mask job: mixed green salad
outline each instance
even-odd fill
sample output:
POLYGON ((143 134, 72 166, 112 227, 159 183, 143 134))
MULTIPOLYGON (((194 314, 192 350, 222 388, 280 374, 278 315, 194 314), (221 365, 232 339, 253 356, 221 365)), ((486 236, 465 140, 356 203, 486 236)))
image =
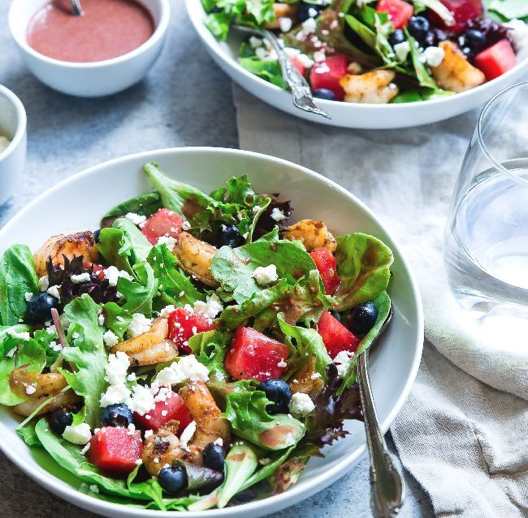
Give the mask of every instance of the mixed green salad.
POLYGON ((247 176, 235 177, 209 195, 164 175, 154 162, 143 167, 155 190, 119 204, 102 217, 101 229, 51 237, 34 255, 26 245, 16 244, 5 250, 0 265, 0 403, 21 417, 17 432, 30 448, 43 449, 55 462, 78 479, 80 490, 102 500, 145 508, 182 511, 221 508, 284 491, 296 482, 311 456, 323 456, 324 447, 347 435, 344 420, 363 418, 355 380, 358 357, 371 345, 392 308, 387 291, 393 257, 389 248, 375 237, 358 232, 335 237, 322 221, 308 220, 288 224, 293 211, 290 202, 271 195, 254 193, 247 176))
MULTIPOLYGON (((278 36, 294 65, 308 81, 315 97, 328 100, 376 104, 418 102, 452 95, 472 89, 511 70, 518 63, 518 53, 525 49, 528 39, 528 2, 521 0, 218 0, 201 0, 207 15, 206 24, 217 39, 226 39, 234 24, 269 29, 278 36)), ((239 63, 248 71, 282 88, 287 88, 276 53, 266 38, 251 36, 240 47, 239 63)))

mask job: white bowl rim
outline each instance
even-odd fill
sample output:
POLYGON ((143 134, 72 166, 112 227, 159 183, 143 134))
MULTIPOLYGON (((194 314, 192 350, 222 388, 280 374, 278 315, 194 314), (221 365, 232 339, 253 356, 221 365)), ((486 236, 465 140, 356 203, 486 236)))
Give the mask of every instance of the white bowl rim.
MULTIPOLYGON (((168 29, 170 17, 170 4, 169 0, 156 0, 159 4, 161 8, 160 18, 153 33, 148 40, 138 47, 120 56, 106 60, 90 62, 71 62, 54 59, 34 50, 27 42, 27 36, 19 37, 17 33, 12 29, 15 23, 13 13, 15 4, 21 0, 13 0, 9 9, 8 20, 9 29, 12 37, 22 50, 39 60, 48 64, 68 69, 90 69, 110 67, 133 59, 147 51, 157 43, 164 35, 168 29)), ((142 0, 138 0, 144 8, 148 9, 142 0)), ((24 36, 27 32, 27 24, 26 26, 24 36)))
MULTIPOLYGON (((416 101, 405 103, 373 104, 353 103, 348 103, 341 101, 334 101, 321 99, 317 99, 317 104, 326 109, 333 107, 337 104, 348 105, 352 106, 356 109, 371 110, 378 110, 404 111, 406 107, 412 106, 429 105, 440 105, 448 103, 453 98, 465 98, 487 91, 500 81, 506 82, 510 76, 516 73, 519 67, 528 68, 528 56, 517 63, 516 66, 504 74, 475 88, 449 96, 423 101, 416 101)), ((192 6, 195 2, 200 4, 199 7, 205 12, 200 0, 185 0, 188 14, 195 29, 198 33, 203 43, 207 45, 217 58, 228 65, 234 67, 240 73, 250 80, 257 81, 263 87, 270 91, 272 95, 290 96, 290 93, 275 85, 253 74, 241 66, 236 59, 228 58, 219 49, 219 43, 202 21, 193 16, 193 11, 192 6), (209 34, 215 43, 214 45, 210 45, 210 41, 209 34)))
POLYGON ((8 146, 3 153, 0 153, 0 163, 10 155, 23 139, 26 132, 27 124, 27 117, 25 109, 20 99, 11 90, 0 84, 0 94, 10 101, 15 108, 17 115, 17 125, 16 130, 8 146))
MULTIPOLYGON (((416 331, 416 347, 412 361, 410 374, 396 403, 384 421, 380 425, 383 435, 387 432, 406 400, 414 383, 419 367, 422 354, 424 334, 424 322, 420 291, 416 279, 402 250, 385 226, 369 207, 355 196, 335 182, 305 167, 283 159, 255 152, 221 147, 180 147, 140 152, 113 159, 88 168, 64 180, 42 193, 11 219, 0 231, 0 237, 7 230, 16 225, 26 212, 39 203, 41 199, 82 177, 88 176, 101 169, 126 161, 130 161, 143 157, 148 161, 153 156, 160 157, 167 154, 182 153, 212 153, 231 154, 259 158, 289 167, 294 167, 306 175, 319 180, 323 179, 325 183, 343 194, 365 211, 389 236, 401 259, 402 264, 409 276, 412 294, 416 301, 418 324, 416 331)), ((126 510, 127 514, 134 517, 174 517, 176 512, 187 518, 202 518, 206 516, 228 518, 234 518, 246 512, 259 510, 271 500, 279 505, 283 503, 283 508, 289 507, 289 500, 303 500, 302 493, 314 494, 319 491, 313 488, 318 486, 323 490, 325 480, 335 480, 349 471, 356 461, 366 453, 366 444, 356 450, 354 454, 344 456, 342 460, 328 470, 301 485, 294 485, 283 493, 255 501, 231 507, 194 512, 190 511, 167 511, 139 509, 94 498, 64 484, 55 476, 46 477, 33 467, 23 462, 14 451, 8 448, 4 441, 0 441, 0 448, 6 456, 26 474, 50 491, 73 503, 81 502, 80 506, 106 516, 106 512, 126 510)))

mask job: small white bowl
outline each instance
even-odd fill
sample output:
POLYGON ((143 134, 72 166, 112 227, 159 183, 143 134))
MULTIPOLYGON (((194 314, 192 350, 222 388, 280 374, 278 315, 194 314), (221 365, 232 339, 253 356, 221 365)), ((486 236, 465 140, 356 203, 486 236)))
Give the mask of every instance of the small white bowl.
POLYGON ((12 196, 19 181, 25 164, 27 139, 26 134, 27 119, 25 110, 23 105, 19 98, 11 91, 0 84, 0 135, 7 137, 11 141, 7 148, 2 152, 0 152, 0 206, 4 203, 12 196))
POLYGON ((274 107, 290 114, 310 121, 338 127, 368 129, 389 129, 411 127, 437 122, 462 114, 484 104, 500 91, 524 78, 528 72, 528 48, 524 48, 518 56, 518 65, 501 76, 478 87, 456 95, 420 102, 396 104, 369 104, 338 102, 318 99, 316 103, 331 116, 331 120, 295 108, 292 102, 290 93, 260 78, 243 68, 238 61, 240 43, 248 36, 232 30, 226 42, 216 40, 204 23, 207 15, 200 0, 185 0, 190 19, 200 38, 211 56, 227 74, 249 92, 274 107))
POLYGON ((32 16, 50 0, 13 0, 9 12, 8 21, 11 34, 23 58, 31 72, 40 80, 50 87, 63 93, 83 97, 96 97, 114 94, 129 87, 142 79, 157 60, 163 46, 170 18, 170 7, 169 0, 137 0, 149 10, 153 17, 155 25, 155 32, 144 44, 130 52, 115 58, 98 62, 80 63, 61 61, 46 56, 32 49, 27 42, 27 29, 32 16))

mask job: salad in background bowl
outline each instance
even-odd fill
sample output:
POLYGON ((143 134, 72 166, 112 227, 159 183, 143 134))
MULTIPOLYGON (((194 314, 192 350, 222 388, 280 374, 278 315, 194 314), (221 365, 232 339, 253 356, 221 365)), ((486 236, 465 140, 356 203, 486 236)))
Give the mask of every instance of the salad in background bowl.
MULTIPOLYGON (((336 224, 330 211, 323 220, 311 220, 298 196, 307 197, 306 184, 322 188, 324 184, 282 161, 238 152, 185 152, 179 164, 189 178, 214 163, 227 183, 210 194, 164 175, 155 163, 144 167, 154 191, 130 174, 148 154, 126 160, 110 176, 102 165, 100 178, 130 179, 133 188, 123 189, 131 198, 105 213, 96 232, 77 222, 50 224, 44 246, 29 240, 36 253, 15 241, 17 219, 1 232, 5 248, 0 266, 2 359, 0 373, 1 431, 13 435, 4 451, 40 482, 69 499, 96 512, 145 515, 161 510, 189 511, 194 516, 219 513, 228 503, 235 514, 256 516, 288 504, 334 480, 361 450, 349 446, 365 439, 351 420, 362 416, 354 377, 357 358, 370 346, 392 305, 386 289, 393 273, 396 290, 393 305, 397 316, 382 347, 374 356, 372 376, 385 430, 411 384, 420 358, 411 343, 422 334, 420 311, 410 303, 418 295, 409 289, 408 273, 395 245, 359 206, 349 233, 328 230, 336 224), (260 170, 268 173, 257 185, 277 186, 270 176, 278 175, 286 195, 257 194, 246 176, 231 176, 237 172, 260 170), (402 364, 407 372, 403 390, 379 372, 379 355, 390 359, 391 380, 399 379, 402 364), (62 469, 77 492, 47 476, 47 470, 61 478, 62 469), (393 345, 390 337, 407 335, 407 339, 393 345), (394 347, 409 350, 394 358, 394 347), (299 216, 289 221, 294 208, 299 216), (57 236, 58 227, 68 231, 57 236)), ((99 179, 98 169, 63 184, 90 197, 99 179)), ((166 171, 171 154, 159 152, 161 168, 166 171)), ((330 191, 325 179, 328 199, 343 199, 343 193, 330 191)), ((70 209, 66 199, 60 210, 70 209)))
MULTIPOLYGON (((324 110, 332 110, 330 124, 354 127, 397 127, 438 120, 474 107, 523 74, 528 44, 528 6, 511 0, 497 0, 484 3, 480 0, 429 0, 425 2, 397 0, 312 0, 283 3, 268 1, 246 3, 203 0, 201 22, 213 37, 209 38, 200 33, 219 63, 247 88, 269 102, 273 99, 280 108, 286 108, 277 90, 287 88, 275 53, 267 40, 254 36, 241 38, 233 24, 241 24, 273 30, 284 44, 286 52, 296 67, 306 78, 324 110), (425 101, 443 101, 445 109, 435 108, 397 107, 393 105, 421 103, 425 101), (273 88, 249 88, 248 73, 271 84, 273 88), (344 101, 348 106, 333 106, 334 101, 344 101), (224 59, 228 54, 236 63, 226 63, 224 59), (461 94, 466 98, 465 102, 452 99, 461 94)), ((196 27, 198 6, 187 0, 188 8, 196 27)), ((288 110, 302 117, 317 120, 311 116, 288 110)))

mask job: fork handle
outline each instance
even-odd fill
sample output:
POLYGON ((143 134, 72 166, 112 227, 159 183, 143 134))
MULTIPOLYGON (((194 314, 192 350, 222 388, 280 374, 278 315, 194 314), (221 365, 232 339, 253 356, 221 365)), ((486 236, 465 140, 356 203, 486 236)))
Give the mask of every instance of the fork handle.
POLYGON ((386 443, 380 429, 368 372, 368 353, 364 352, 360 357, 358 363, 358 382, 362 406, 367 442, 370 458, 371 509, 375 518, 393 518, 398 514, 405 500, 405 488, 402 475, 395 465, 387 448, 386 443))

